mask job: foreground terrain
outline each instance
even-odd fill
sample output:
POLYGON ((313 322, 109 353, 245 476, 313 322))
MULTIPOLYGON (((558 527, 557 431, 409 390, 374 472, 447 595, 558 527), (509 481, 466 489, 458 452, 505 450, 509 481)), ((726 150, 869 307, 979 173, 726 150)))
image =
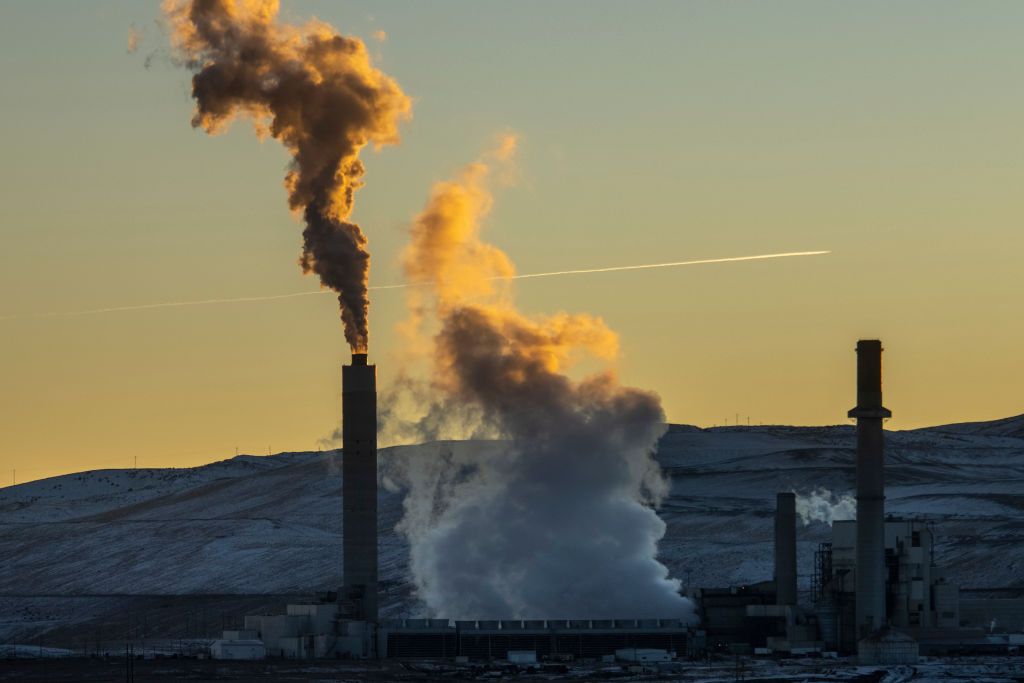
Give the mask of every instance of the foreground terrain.
POLYGON ((439 667, 426 663, 364 663, 267 661, 263 662, 219 662, 207 660, 135 660, 129 677, 129 663, 123 659, 95 660, 28 660, 0 662, 0 680, 39 681, 51 682, 88 680, 98 682, 143 681, 343 681, 360 682, 425 681, 534 680, 538 681, 651 680, 680 683, 732 683, 736 681, 756 681, 760 683, 909 683, 1019 683, 1024 680, 1024 659, 1003 657, 929 661, 915 666, 901 666, 885 670, 874 667, 859 667, 832 660, 754 660, 744 659, 673 663, 672 671, 633 673, 618 665, 596 664, 572 664, 534 673, 491 667, 439 667))

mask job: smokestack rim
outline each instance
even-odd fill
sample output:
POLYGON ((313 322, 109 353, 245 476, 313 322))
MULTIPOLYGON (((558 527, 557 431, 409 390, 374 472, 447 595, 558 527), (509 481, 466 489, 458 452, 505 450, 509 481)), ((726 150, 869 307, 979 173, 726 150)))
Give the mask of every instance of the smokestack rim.
POLYGON ((368 354, 365 352, 352 352, 351 365, 354 366, 368 366, 368 354))
POLYGON ((858 339, 855 350, 857 355, 857 405, 846 413, 849 418, 864 419, 887 419, 892 417, 892 412, 882 405, 882 356, 884 349, 881 339, 858 339))
POLYGON ((885 350, 880 339, 859 339, 857 343, 855 351, 860 352, 863 350, 865 352, 872 352, 876 351, 881 352, 885 350))

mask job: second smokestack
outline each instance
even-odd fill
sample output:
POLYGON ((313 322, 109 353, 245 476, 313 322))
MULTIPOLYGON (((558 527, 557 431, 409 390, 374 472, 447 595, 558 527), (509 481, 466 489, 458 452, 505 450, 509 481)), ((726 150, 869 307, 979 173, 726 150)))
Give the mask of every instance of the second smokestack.
POLYGON ((862 638, 879 629, 886 624, 886 579, 884 525, 884 441, 883 420, 891 416, 891 412, 882 406, 882 346, 880 340, 860 340, 857 344, 857 406, 847 414, 857 420, 856 494, 857 498, 855 602, 857 637, 862 638))

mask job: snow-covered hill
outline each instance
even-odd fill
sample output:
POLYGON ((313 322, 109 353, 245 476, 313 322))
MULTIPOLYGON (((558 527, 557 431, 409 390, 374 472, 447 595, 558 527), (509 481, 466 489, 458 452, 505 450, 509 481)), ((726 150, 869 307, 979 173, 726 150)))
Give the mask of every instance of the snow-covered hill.
MULTIPOLYGON (((309 592, 337 587, 341 579, 341 507, 340 454, 334 452, 239 457, 193 469, 98 470, 42 480, 0 490, 0 595, 255 593, 309 592)), ((770 578, 772 517, 776 491, 852 493, 855 443, 853 427, 731 427, 704 429, 674 424, 662 439, 657 457, 672 481, 671 492, 659 510, 669 529, 660 546, 660 557, 674 575, 693 587, 744 583, 770 578)), ((1024 418, 887 433, 887 511, 900 516, 929 517, 940 537, 935 560, 951 570, 952 579, 967 587, 1024 586, 1024 418)), ((389 485, 381 488, 381 565, 385 615, 411 614, 418 610, 408 578, 406 543, 393 529, 401 515, 402 491, 392 486, 397 470, 446 448, 468 455, 489 446, 483 442, 448 442, 382 449, 381 470, 389 485)), ((816 521, 800 530, 800 581, 806 585, 816 544, 828 538, 828 525, 816 521)))

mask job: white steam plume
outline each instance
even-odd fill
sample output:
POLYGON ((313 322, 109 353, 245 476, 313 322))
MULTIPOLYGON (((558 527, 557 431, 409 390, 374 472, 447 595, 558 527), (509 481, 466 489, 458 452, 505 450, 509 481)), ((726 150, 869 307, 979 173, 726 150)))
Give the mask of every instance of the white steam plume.
POLYGON ((815 521, 823 522, 829 524, 836 520, 849 520, 855 518, 856 506, 855 498, 847 494, 838 495, 824 488, 820 487, 806 493, 796 492, 796 511, 802 523, 806 526, 815 521))

